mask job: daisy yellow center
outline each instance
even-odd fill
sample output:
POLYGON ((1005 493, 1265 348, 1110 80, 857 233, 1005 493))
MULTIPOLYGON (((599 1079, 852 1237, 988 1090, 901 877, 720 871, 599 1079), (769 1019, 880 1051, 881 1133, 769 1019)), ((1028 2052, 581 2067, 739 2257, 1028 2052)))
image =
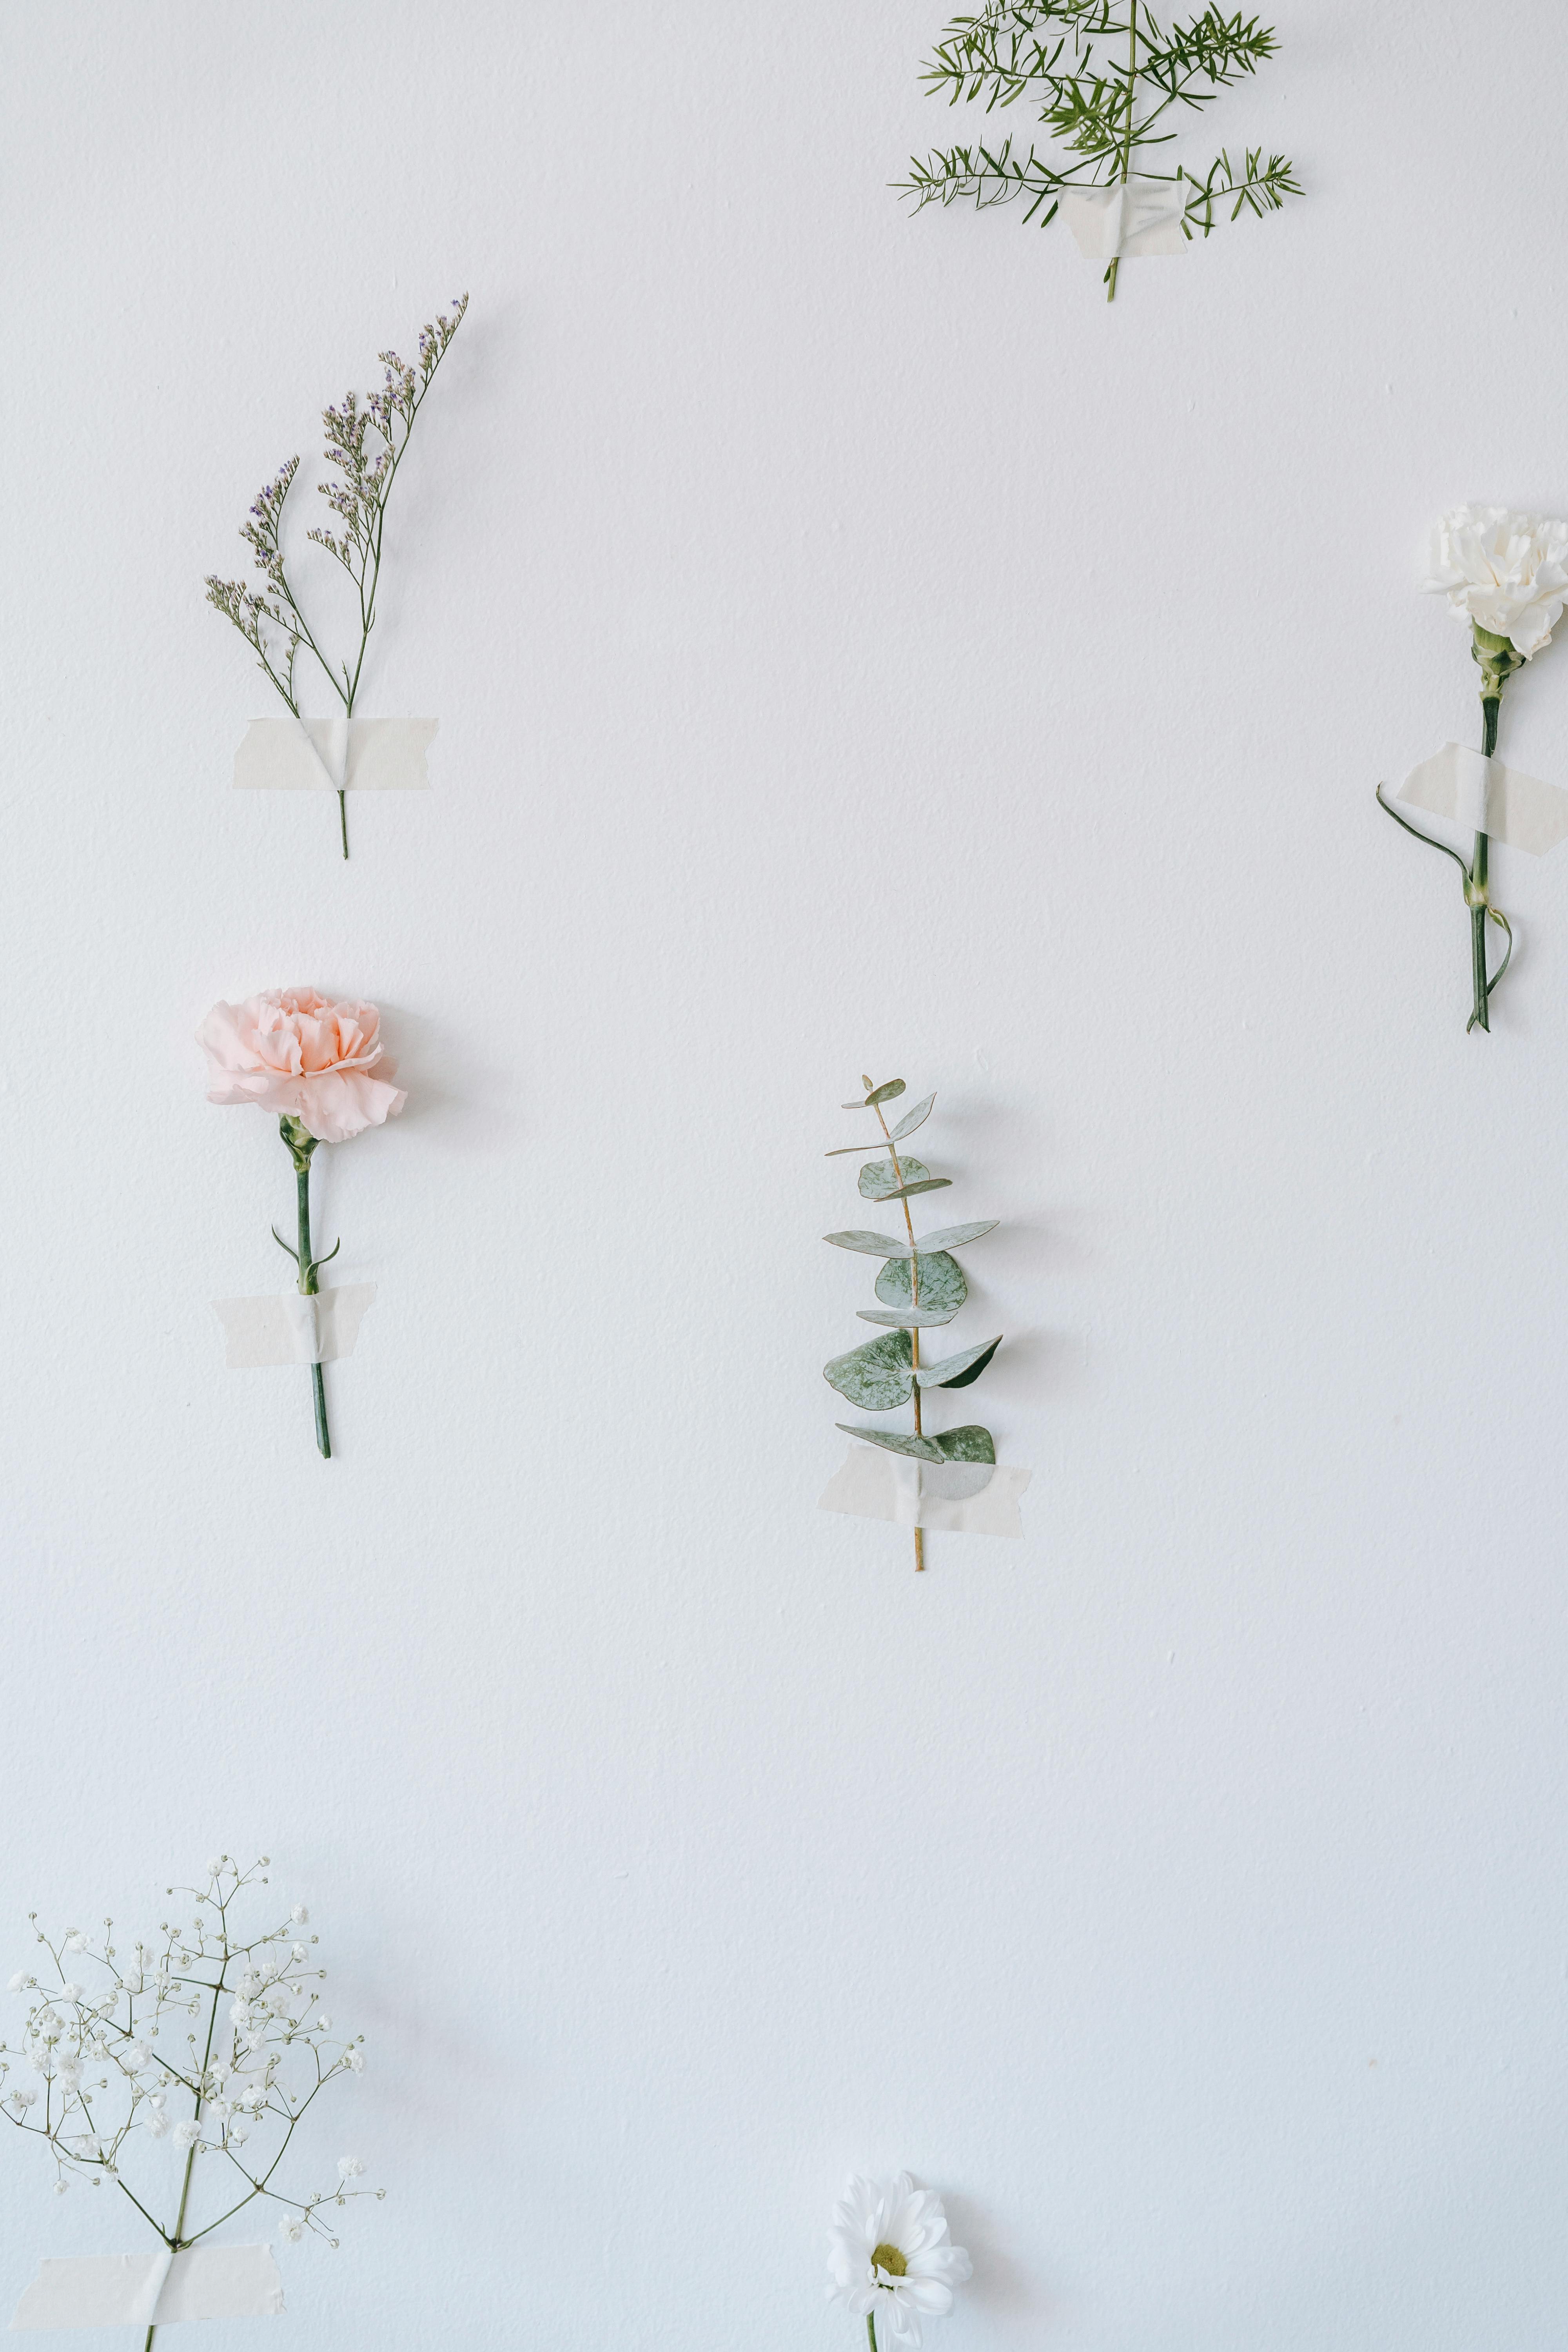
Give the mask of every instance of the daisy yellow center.
POLYGON ((886 2242, 880 2242, 872 2251, 873 2266, 895 2277, 904 2277, 907 2273, 906 2258, 897 2247, 886 2242))

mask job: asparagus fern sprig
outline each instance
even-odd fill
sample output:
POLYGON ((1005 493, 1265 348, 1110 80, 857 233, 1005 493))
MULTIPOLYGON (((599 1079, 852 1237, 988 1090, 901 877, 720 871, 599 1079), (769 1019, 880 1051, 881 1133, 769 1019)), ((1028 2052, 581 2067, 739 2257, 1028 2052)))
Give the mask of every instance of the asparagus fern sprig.
MULTIPOLYGON (((882 1106, 906 1092, 902 1078, 876 1085, 864 1076, 865 1098, 845 1108, 873 1110, 880 1136, 829 1153, 875 1154, 858 1172, 858 1192, 868 1201, 900 1204, 906 1239, 858 1229, 825 1235, 829 1244, 884 1260, 874 1288, 879 1307, 858 1311, 860 1319, 883 1328, 881 1335, 827 1362, 824 1376, 854 1407, 879 1413, 912 1404, 913 1433, 839 1423, 847 1434, 921 1462, 995 1464, 992 1433, 975 1424, 933 1434, 924 1428, 922 1400, 927 1390, 966 1388, 981 1376, 1001 1343, 1001 1336, 927 1363, 921 1360, 921 1332, 949 1324, 967 1299, 967 1282, 953 1252, 995 1229, 996 1220, 962 1223, 916 1237, 910 1200, 952 1183, 898 1146, 929 1118, 936 1097, 921 1099, 889 1129, 882 1106)), ((915 1566, 924 1567, 922 1531, 915 1528, 915 1566)))
MULTIPOLYGON (((1196 111, 1278 52, 1273 28, 1211 5, 1194 19, 1163 29, 1142 0, 990 0, 980 14, 950 21, 921 76, 929 90, 953 104, 983 102, 987 114, 1026 101, 1034 106, 1053 146, 1017 153, 1013 138, 953 145, 911 160, 910 178, 897 184, 916 208, 968 198, 980 209, 1023 198, 1025 220, 1049 224, 1066 191, 1125 184, 1133 174, 1170 182, 1181 194, 1183 235, 1209 235, 1219 209, 1261 216, 1300 191, 1289 158, 1248 148, 1237 166, 1225 149, 1201 175, 1178 163, 1173 173, 1149 170, 1143 151, 1167 145, 1178 135, 1164 121, 1176 109, 1196 111)), ((1109 299, 1114 298, 1118 262, 1113 257, 1106 272, 1109 299)))
MULTIPOLYGON (((208 575, 205 598, 239 630, 273 688, 297 719, 300 716, 295 669, 301 646, 313 658, 348 718, 352 718, 376 613, 387 502, 420 409, 468 308, 467 293, 455 300, 451 317, 441 315, 422 329, 414 363, 390 350, 379 354, 384 372, 383 386, 363 397, 351 389, 341 405, 323 410, 327 464, 336 470, 317 488, 335 519, 335 527, 309 529, 306 537, 325 551, 347 576, 356 598, 360 637, 352 659, 335 659, 323 651, 289 574, 281 537, 286 502, 300 462, 296 455, 259 491, 240 532, 250 547, 260 587, 208 575)), ((348 856, 345 793, 339 790, 342 855, 348 856)))

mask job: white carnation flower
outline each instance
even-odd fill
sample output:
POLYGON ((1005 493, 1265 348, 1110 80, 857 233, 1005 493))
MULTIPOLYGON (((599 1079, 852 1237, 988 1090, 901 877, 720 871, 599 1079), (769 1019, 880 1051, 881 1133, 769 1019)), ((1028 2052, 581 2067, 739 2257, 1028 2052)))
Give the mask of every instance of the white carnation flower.
POLYGON ((200 2125, 194 2119, 184 2119, 174 2126, 174 2136, 177 2146, 185 2148, 193 2147, 200 2139, 200 2125))
POLYGON ((171 2127, 170 2119, 161 2107, 153 2107, 145 2118, 146 2128, 153 2137, 161 2138, 168 2133, 171 2127))
POLYGON ((331 2020, 329 2014, 321 2013, 316 2018, 315 2022, 317 2029, 322 2032, 331 2032, 331 2020))
POLYGON ((350 2069, 357 2074, 363 2072, 364 2064, 364 2059, 363 2052, 355 2046, 352 2046, 344 2052, 344 2062, 350 2069))
POLYGON ((8 1979, 7 1990, 14 1994, 27 1988, 34 1980, 26 1971, 17 1971, 8 1979))
POLYGON ((73 1982, 67 1982, 62 1987, 60 1998, 66 2001, 75 2003, 82 1999, 83 1988, 73 1982))
POLYGON ((356 2157, 343 2156, 338 2161, 338 2170, 341 2177, 345 2179, 363 2176, 365 2168, 363 2162, 356 2157))
POLYGON ((79 1931, 71 1931, 64 1940, 63 1948, 67 1952, 79 1953, 87 1949, 87 1937, 79 1931))
POLYGON ((1511 644, 1526 660, 1548 645, 1568 598, 1568 522, 1495 507, 1462 506, 1445 515, 1434 529, 1426 590, 1445 594, 1455 616, 1511 644))
POLYGON ((301 2221, 292 2215, 283 2218, 279 2223, 279 2234, 288 2243, 298 2243, 304 2234, 304 2226, 301 2221))
POLYGON ((932 2192, 917 2190, 907 2172, 884 2184, 853 2178, 835 2212, 830 2239, 828 2295, 858 2315, 881 2320, 889 2347, 919 2347, 921 2316, 945 2315, 952 2308, 952 2286, 970 2277, 973 2269, 968 2253, 952 2244, 942 2200, 932 2192))
POLYGON ((310 1915, 307 1907, 303 1905, 296 1905, 290 1911, 290 1919, 296 1925, 303 1925, 308 1923, 310 1915))
POLYGON ((9 2095, 12 2103, 20 2108, 26 2109, 37 2104, 39 2095, 36 2085, 17 2085, 9 2095))
POLYGON ((102 2152, 100 2141, 93 2135, 78 2135, 67 2142, 70 2151, 79 2158, 89 2161, 100 2159, 102 2152))
POLYGON ((132 2071, 141 2071, 152 2063, 153 2055, 148 2043, 135 2039, 126 2045, 122 2053, 121 2063, 132 2071))
POLYGON ((206 1869, 209 1877, 216 1878, 220 1874, 224 1867, 226 1857, 221 1855, 207 1861, 206 1869))
POLYGON ((53 2192, 57 2195, 63 2195, 68 2192, 68 2183, 64 2178, 57 2178, 53 2184, 53 2192))
POLYGON ((56 2065, 56 2073, 60 2083, 68 2088, 74 2089, 79 2084, 82 2074, 82 2063, 79 2057, 70 2053, 58 2057, 56 2065))

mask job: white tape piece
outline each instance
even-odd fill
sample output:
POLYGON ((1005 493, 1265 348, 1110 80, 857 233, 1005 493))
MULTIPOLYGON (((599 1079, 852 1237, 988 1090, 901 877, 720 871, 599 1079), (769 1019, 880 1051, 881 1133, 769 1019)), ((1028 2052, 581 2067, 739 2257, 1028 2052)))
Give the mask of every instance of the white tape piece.
POLYGON ((1526 775, 1477 751, 1450 742, 1408 773, 1395 796, 1403 803, 1452 821, 1466 832, 1479 832, 1533 855, 1544 855, 1568 836, 1568 791, 1526 775))
POLYGON ((227 1369, 333 1361, 353 1353, 361 1322, 377 1294, 374 1283, 327 1289, 310 1297, 297 1291, 212 1302, 225 1328, 227 1369))
POLYGON ((959 1464, 931 1465, 872 1446, 854 1446, 819 1500, 818 1508, 931 1529, 1018 1538, 1023 1534, 1018 1501, 1032 1476, 1029 1470, 1015 1466, 959 1464))
POLYGON ((1062 191, 1059 199, 1060 215, 1072 233, 1081 256, 1095 260, 1170 255, 1181 252, 1189 242, 1181 226, 1185 205, 1183 184, 1132 177, 1123 184, 1062 191))
POLYGON ((37 2275, 25 2290, 10 2325, 15 2329, 166 2325, 180 2321, 280 2315, 284 2310, 283 2284, 269 2245, 191 2247, 171 2256, 168 2250, 131 2255, 41 2258, 37 2275))
POLYGON ((437 720, 414 718, 355 719, 348 722, 341 716, 299 720, 290 716, 253 719, 236 753, 233 781, 235 788, 289 790, 409 790, 428 788, 426 754, 437 731, 437 720))

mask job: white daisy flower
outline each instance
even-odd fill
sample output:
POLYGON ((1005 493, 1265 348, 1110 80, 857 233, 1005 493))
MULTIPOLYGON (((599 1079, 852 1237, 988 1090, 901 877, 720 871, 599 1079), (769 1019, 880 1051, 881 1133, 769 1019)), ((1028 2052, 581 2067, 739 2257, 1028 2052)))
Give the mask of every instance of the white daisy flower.
POLYGON ((830 2238, 828 2296, 870 2322, 871 2343, 876 2345, 875 2321, 882 2321, 885 2345, 912 2351, 921 2344, 921 2316, 946 2315, 952 2305, 952 2286, 972 2276, 969 2254, 952 2244, 942 2200, 932 2192, 918 2190, 906 2172, 889 2183, 875 2183, 855 2177, 836 2209, 830 2238))

